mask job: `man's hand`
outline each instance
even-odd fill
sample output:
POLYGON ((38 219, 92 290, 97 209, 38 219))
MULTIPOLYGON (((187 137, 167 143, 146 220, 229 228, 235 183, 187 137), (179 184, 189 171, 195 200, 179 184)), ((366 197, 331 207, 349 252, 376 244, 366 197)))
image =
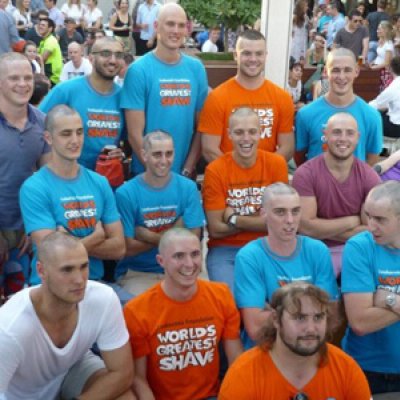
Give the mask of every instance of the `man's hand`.
POLYGON ((146 42, 146 47, 148 48, 152 48, 154 44, 154 39, 152 38, 150 39, 146 42))
POLYGON ((31 252, 32 248, 32 242, 30 236, 24 234, 21 239, 17 247, 20 250, 17 256, 17 258, 19 258, 23 256, 23 255, 31 252))
POLYGON ((394 312, 396 314, 400 316, 400 296, 388 290, 382 289, 376 289, 378 290, 374 293, 373 300, 373 304, 375 307, 387 309, 394 312), (388 294, 393 293, 396 297, 396 304, 392 307, 388 307, 386 303, 386 299, 388 295, 388 294))

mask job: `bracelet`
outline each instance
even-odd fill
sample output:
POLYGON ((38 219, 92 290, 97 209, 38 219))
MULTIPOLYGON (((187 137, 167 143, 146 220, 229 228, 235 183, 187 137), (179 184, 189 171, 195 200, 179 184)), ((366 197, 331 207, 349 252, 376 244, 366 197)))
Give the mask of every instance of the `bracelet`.
POLYGON ((190 177, 191 173, 188 169, 184 168, 181 173, 183 175, 181 176, 190 177))

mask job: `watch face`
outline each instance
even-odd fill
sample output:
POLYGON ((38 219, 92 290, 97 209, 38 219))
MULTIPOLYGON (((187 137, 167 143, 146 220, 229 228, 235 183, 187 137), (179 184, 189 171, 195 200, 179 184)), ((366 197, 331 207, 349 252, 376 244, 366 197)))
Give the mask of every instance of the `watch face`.
POLYGON ((392 307, 396 304, 396 295, 394 293, 390 293, 386 296, 386 300, 385 301, 387 306, 392 307))

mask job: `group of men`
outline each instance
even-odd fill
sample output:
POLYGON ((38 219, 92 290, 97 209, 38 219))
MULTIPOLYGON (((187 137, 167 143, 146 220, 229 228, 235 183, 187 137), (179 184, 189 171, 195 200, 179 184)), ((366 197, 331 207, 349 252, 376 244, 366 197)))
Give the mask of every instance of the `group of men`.
MULTIPOLYGON (((399 336, 398 270, 400 233, 399 206, 400 182, 379 183, 379 177, 368 164, 374 164, 381 150, 382 136, 379 114, 352 92, 358 68, 353 52, 337 48, 329 55, 326 68, 331 87, 325 97, 301 109, 296 116, 296 156, 299 166, 289 187, 286 161, 294 155, 293 105, 288 94, 263 77, 266 55, 264 36, 248 30, 239 37, 236 48, 237 74, 208 95, 206 74, 201 63, 179 52, 186 28, 186 14, 178 4, 162 6, 155 24, 157 43, 155 50, 134 63, 127 72, 122 90, 112 82, 121 67, 123 51, 120 43, 110 37, 95 41, 90 55, 93 69, 90 75, 59 84, 46 97, 39 110, 28 105, 33 77, 29 62, 21 55, 10 53, 0 57, 0 111, 1 135, 0 176, 0 263, 4 269, 28 250, 30 237, 34 245, 31 282, 42 284, 18 292, 0 310, 0 399, 85 398, 108 399, 214 399, 218 396, 221 347, 230 366, 219 396, 224 398, 317 398, 370 399, 370 387, 373 393, 400 390, 398 355, 394 344, 399 336), (133 171, 136 176, 113 192, 106 179, 93 171, 98 156, 106 145, 119 143, 125 128, 134 154, 133 171), (326 343, 332 324, 341 317, 337 280, 339 276, 349 325, 343 346, 356 361, 326 343), (114 291, 102 284, 104 273, 103 260, 119 260, 116 270, 117 283, 131 295, 123 298, 116 285, 112 285, 124 303, 134 295, 122 311, 114 291), (194 172, 201 150, 207 162, 203 188, 203 209, 196 184, 186 177, 194 172), (203 262, 200 238, 206 219, 209 237, 207 265, 211 283, 197 279, 203 262), (244 325, 244 348, 253 347, 260 338, 260 346, 241 356, 240 317, 244 325), (32 374, 30 359, 36 366, 32 374)), ((122 158, 122 151, 117 148, 108 153, 110 158, 122 158)))

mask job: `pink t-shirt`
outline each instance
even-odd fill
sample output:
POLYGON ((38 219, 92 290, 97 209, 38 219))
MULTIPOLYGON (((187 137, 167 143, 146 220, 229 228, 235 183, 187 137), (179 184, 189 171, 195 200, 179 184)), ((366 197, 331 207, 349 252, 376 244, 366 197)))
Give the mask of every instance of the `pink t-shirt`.
MULTIPOLYGON (((317 204, 317 218, 330 219, 355 215, 360 215, 362 206, 370 189, 380 183, 380 179, 377 173, 367 164, 355 157, 351 172, 349 176, 344 182, 340 182, 331 174, 326 165, 323 154, 306 162, 297 169, 294 175, 292 185, 298 192, 300 196, 311 196, 316 198, 317 204)), ((323 240, 329 246, 343 244, 338 242, 330 240, 323 240)))

